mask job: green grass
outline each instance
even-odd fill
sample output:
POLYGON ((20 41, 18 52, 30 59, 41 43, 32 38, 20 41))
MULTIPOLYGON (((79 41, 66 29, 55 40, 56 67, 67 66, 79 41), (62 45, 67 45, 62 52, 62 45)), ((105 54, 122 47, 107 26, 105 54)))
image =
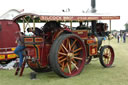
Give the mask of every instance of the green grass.
MULTIPOLYGON (((100 63, 98 58, 92 60, 90 64, 85 66, 85 67, 80 75, 74 77, 68 78, 64 78, 57 76, 54 72, 40 73, 37 74, 37 79, 35 80, 31 80, 30 78, 30 74, 32 71, 31 69, 27 68, 26 68, 22 77, 16 76, 14 76, 14 74, 15 70, 0 70, 0 85, 128 85, 128 42, 126 43, 117 43, 117 42, 115 39, 110 42, 115 51, 115 60, 113 66, 110 68, 106 68, 102 67, 100 63)), ((104 44, 109 44, 109 42, 105 41, 104 44)))

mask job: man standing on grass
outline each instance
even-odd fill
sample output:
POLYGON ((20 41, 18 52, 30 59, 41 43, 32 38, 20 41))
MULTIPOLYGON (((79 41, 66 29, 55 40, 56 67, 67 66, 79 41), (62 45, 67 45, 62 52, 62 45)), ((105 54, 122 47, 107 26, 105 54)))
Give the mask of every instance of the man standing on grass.
POLYGON ((117 37, 117 41, 119 44, 120 38, 120 34, 118 34, 117 37))
POLYGON ((124 32, 123 37, 123 43, 127 42, 126 41, 126 32, 124 32))

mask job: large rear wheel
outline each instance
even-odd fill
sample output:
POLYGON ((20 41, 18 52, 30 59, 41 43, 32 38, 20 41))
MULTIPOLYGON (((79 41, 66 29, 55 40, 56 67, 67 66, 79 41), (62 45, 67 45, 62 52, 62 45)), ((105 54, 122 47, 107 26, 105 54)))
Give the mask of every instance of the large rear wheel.
POLYGON ((51 48, 50 53, 50 64, 54 72, 58 74, 58 75, 66 78, 69 77, 77 75, 81 72, 84 67, 86 56, 86 51, 85 46, 83 42, 77 35, 71 34, 64 34, 62 35, 55 40, 51 48))
POLYGON ((101 47, 100 55, 101 55, 99 58, 100 62, 103 67, 109 67, 113 64, 114 60, 114 51, 112 47, 108 45, 101 47))

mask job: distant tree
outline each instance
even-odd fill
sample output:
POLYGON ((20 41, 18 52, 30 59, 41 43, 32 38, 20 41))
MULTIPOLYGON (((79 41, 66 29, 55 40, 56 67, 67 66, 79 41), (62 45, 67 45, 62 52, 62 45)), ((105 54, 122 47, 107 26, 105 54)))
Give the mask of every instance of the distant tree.
POLYGON ((128 31, 128 23, 126 23, 125 26, 125 30, 128 31))
POLYGON ((117 32, 117 30, 111 30, 112 34, 114 32, 117 32))

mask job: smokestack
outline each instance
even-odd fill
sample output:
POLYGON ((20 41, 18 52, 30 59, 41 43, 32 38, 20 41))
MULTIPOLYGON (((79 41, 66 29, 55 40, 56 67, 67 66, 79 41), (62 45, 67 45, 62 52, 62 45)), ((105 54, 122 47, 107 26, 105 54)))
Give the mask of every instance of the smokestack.
POLYGON ((95 0, 91 0, 91 6, 92 10, 91 8, 91 13, 95 13, 96 11, 95 7, 96 8, 95 0))

